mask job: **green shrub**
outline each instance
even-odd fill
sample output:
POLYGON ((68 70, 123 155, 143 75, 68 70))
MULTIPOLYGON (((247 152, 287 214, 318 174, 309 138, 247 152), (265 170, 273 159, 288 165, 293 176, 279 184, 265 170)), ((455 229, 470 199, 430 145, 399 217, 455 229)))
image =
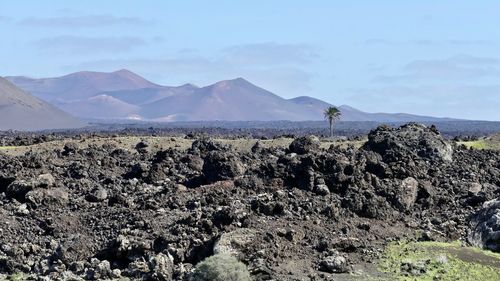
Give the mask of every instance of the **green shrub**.
POLYGON ((246 265, 240 262, 235 258, 226 254, 218 254, 207 258, 203 261, 198 264, 195 269, 191 277, 190 281, 250 281, 250 275, 246 267, 246 265))

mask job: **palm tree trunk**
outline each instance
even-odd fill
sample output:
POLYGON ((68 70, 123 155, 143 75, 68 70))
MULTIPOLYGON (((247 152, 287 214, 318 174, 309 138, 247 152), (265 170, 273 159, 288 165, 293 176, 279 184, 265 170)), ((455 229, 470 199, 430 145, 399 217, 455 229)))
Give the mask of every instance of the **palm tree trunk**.
POLYGON ((333 136, 333 120, 330 119, 329 121, 330 129, 330 138, 334 137, 333 136))

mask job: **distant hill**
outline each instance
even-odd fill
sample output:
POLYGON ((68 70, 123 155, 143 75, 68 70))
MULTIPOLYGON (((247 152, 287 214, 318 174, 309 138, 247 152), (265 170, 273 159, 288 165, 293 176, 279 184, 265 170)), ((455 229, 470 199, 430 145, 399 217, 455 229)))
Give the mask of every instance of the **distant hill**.
POLYGON ((90 116, 97 119, 120 119, 126 116, 132 117, 138 113, 141 107, 131 104, 129 104, 112 96, 102 94, 86 99, 68 102, 66 103, 59 101, 54 104, 66 112, 71 112, 77 116, 83 118, 90 116))
POLYGON ((202 120, 207 121, 222 120, 229 121, 252 120, 264 121, 287 120, 295 121, 306 120, 318 120, 318 115, 304 107, 286 100, 264 89, 258 87, 241 78, 232 80, 222 81, 209 86, 192 90, 192 91, 170 96, 143 106, 141 111, 141 115, 154 120, 202 120))
POLYGON ((7 80, 0 77, 0 130, 30 130, 53 129, 73 128, 84 127, 83 123, 75 118, 55 107, 23 91, 7 80))
MULTIPOLYGON (((416 121, 420 122, 445 121, 457 120, 456 119, 446 118, 441 118, 426 116, 416 115, 401 113, 367 113, 347 105, 341 105, 337 107, 342 111, 341 121, 362 121, 385 122, 409 122, 416 121)), ((306 96, 294 98, 289 101, 306 106, 312 111, 316 112, 318 115, 322 115, 325 108, 333 105, 318 99, 306 96)))
MULTIPOLYGON (((222 81, 205 87, 199 87, 189 84, 177 87, 157 85, 126 69, 110 73, 96 72, 79 72, 56 78, 35 79, 24 77, 8 77, 8 79, 21 88, 79 117, 91 119, 130 119, 161 122, 182 121, 273 121, 281 120, 296 121, 310 121, 323 120, 323 112, 325 108, 332 105, 321 100, 306 96, 289 99, 285 99, 253 84, 242 78, 222 81)), ((344 105, 339 107, 342 113, 341 121, 407 122, 412 121, 441 121, 450 119, 405 114, 369 113, 344 105)))
POLYGON ((138 75, 127 70, 120 70, 110 73, 82 71, 55 78, 50 78, 34 79, 22 76, 5 77, 19 87, 28 92, 47 101, 51 101, 59 99, 66 101, 73 100, 78 100, 91 97, 100 92, 108 91, 127 90, 161 87, 146 80, 138 75))

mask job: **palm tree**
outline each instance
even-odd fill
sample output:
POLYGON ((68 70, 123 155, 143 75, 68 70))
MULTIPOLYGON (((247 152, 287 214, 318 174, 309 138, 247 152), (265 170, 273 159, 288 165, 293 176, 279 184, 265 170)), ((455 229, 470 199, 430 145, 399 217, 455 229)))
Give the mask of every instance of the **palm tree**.
POLYGON ((330 132, 330 137, 334 136, 333 135, 333 126, 334 122, 340 118, 341 114, 340 110, 336 107, 333 106, 326 109, 325 108, 324 115, 325 119, 328 120, 329 124, 330 132))

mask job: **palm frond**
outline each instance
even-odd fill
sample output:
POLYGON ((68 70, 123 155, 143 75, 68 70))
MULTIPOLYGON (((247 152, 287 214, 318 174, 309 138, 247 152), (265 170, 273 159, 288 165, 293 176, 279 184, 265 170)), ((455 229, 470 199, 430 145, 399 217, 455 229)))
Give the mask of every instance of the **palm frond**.
POLYGON ((329 119, 327 120, 333 119, 331 120, 338 119, 341 115, 341 111, 336 107, 329 107, 325 109, 324 114, 325 119, 329 119))

